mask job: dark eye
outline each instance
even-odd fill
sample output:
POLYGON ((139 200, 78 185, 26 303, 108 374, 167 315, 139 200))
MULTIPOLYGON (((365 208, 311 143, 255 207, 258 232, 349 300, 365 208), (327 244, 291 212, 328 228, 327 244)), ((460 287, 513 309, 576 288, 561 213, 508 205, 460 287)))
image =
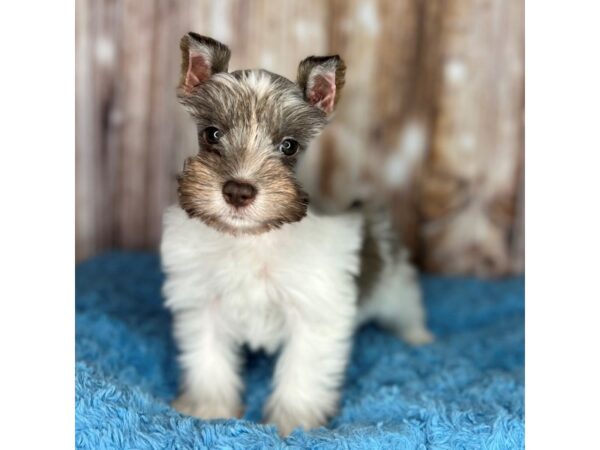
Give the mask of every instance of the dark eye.
POLYGON ((222 132, 218 129, 215 127, 207 127, 203 132, 205 140, 210 144, 217 144, 220 140, 222 136, 222 132))
POLYGON ((294 155, 297 151, 299 146, 298 142, 293 139, 289 138, 285 138, 279 145, 279 151, 281 151, 284 155, 289 156, 290 156, 294 155))

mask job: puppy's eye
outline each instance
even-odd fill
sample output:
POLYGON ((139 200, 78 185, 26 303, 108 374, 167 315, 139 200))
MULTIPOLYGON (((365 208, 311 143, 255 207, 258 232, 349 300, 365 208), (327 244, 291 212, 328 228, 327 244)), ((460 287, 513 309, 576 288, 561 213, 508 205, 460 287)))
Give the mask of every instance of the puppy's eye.
POLYGON ((299 146, 298 142, 293 139, 289 138, 285 138, 279 145, 279 151, 281 151, 284 155, 289 156, 290 156, 294 155, 297 151, 299 146))
POLYGON ((205 140, 210 144, 217 144, 220 140, 222 136, 222 132, 218 129, 215 127, 207 127, 203 132, 205 140))

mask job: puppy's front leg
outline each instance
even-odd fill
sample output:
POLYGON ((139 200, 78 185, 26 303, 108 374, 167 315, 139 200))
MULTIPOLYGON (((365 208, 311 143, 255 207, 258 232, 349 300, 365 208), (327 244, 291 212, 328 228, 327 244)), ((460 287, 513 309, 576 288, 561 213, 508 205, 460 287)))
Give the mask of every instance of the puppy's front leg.
POLYGON ((267 422, 276 424, 281 435, 287 435, 295 428, 299 426, 309 429, 325 424, 328 418, 336 412, 340 388, 348 358, 352 332, 352 320, 338 318, 329 323, 323 322, 319 324, 306 322, 301 320, 294 327, 277 363, 274 380, 275 388, 265 408, 267 422))
POLYGON ((175 337, 180 350, 180 363, 183 373, 181 392, 179 396, 173 403, 173 407, 184 414, 206 419, 239 417, 242 412, 240 397, 242 383, 239 373, 240 359, 237 346, 226 332, 213 308, 203 310, 182 311, 175 315, 175 337))

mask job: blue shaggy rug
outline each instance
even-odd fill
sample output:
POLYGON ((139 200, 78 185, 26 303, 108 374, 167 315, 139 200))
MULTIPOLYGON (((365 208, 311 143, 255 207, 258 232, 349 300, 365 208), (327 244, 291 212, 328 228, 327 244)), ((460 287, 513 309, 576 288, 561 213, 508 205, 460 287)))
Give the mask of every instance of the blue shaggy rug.
POLYGON ((170 408, 169 402, 176 395, 178 374, 175 350, 170 331, 170 316, 162 306, 160 290, 162 278, 158 256, 152 253, 111 252, 79 264, 76 273, 76 444, 79 449, 199 449, 204 448, 235 449, 292 448, 335 449, 519 449, 524 447, 524 281, 522 277, 494 281, 426 276, 422 278, 431 327, 438 337, 436 343, 422 348, 412 348, 373 325, 365 326, 356 336, 339 412, 326 427, 308 432, 297 430, 284 440, 279 437, 274 427, 259 423, 262 404, 269 393, 273 359, 261 354, 248 354, 246 366, 246 412, 243 420, 203 421, 183 416, 170 408))

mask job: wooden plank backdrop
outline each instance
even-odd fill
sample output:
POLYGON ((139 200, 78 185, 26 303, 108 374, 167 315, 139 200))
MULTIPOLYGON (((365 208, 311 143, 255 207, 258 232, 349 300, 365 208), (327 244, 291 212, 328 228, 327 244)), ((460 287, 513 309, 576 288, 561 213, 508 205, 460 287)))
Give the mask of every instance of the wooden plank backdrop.
POLYGON ((523 161, 524 13, 523 0, 197 0, 79 0, 76 4, 76 243, 78 261, 110 248, 155 249, 160 239, 162 210, 176 199, 175 177, 185 157, 196 152, 196 139, 193 124, 174 99, 180 59, 178 43, 183 33, 193 30, 225 42, 232 50, 230 69, 261 67, 294 79, 298 62, 307 55, 340 53, 347 62, 347 83, 333 127, 321 136, 313 163, 323 198, 334 204, 346 201, 351 186, 389 196, 398 228, 419 265, 429 271, 458 274, 499 275, 523 271, 524 247, 523 161))

